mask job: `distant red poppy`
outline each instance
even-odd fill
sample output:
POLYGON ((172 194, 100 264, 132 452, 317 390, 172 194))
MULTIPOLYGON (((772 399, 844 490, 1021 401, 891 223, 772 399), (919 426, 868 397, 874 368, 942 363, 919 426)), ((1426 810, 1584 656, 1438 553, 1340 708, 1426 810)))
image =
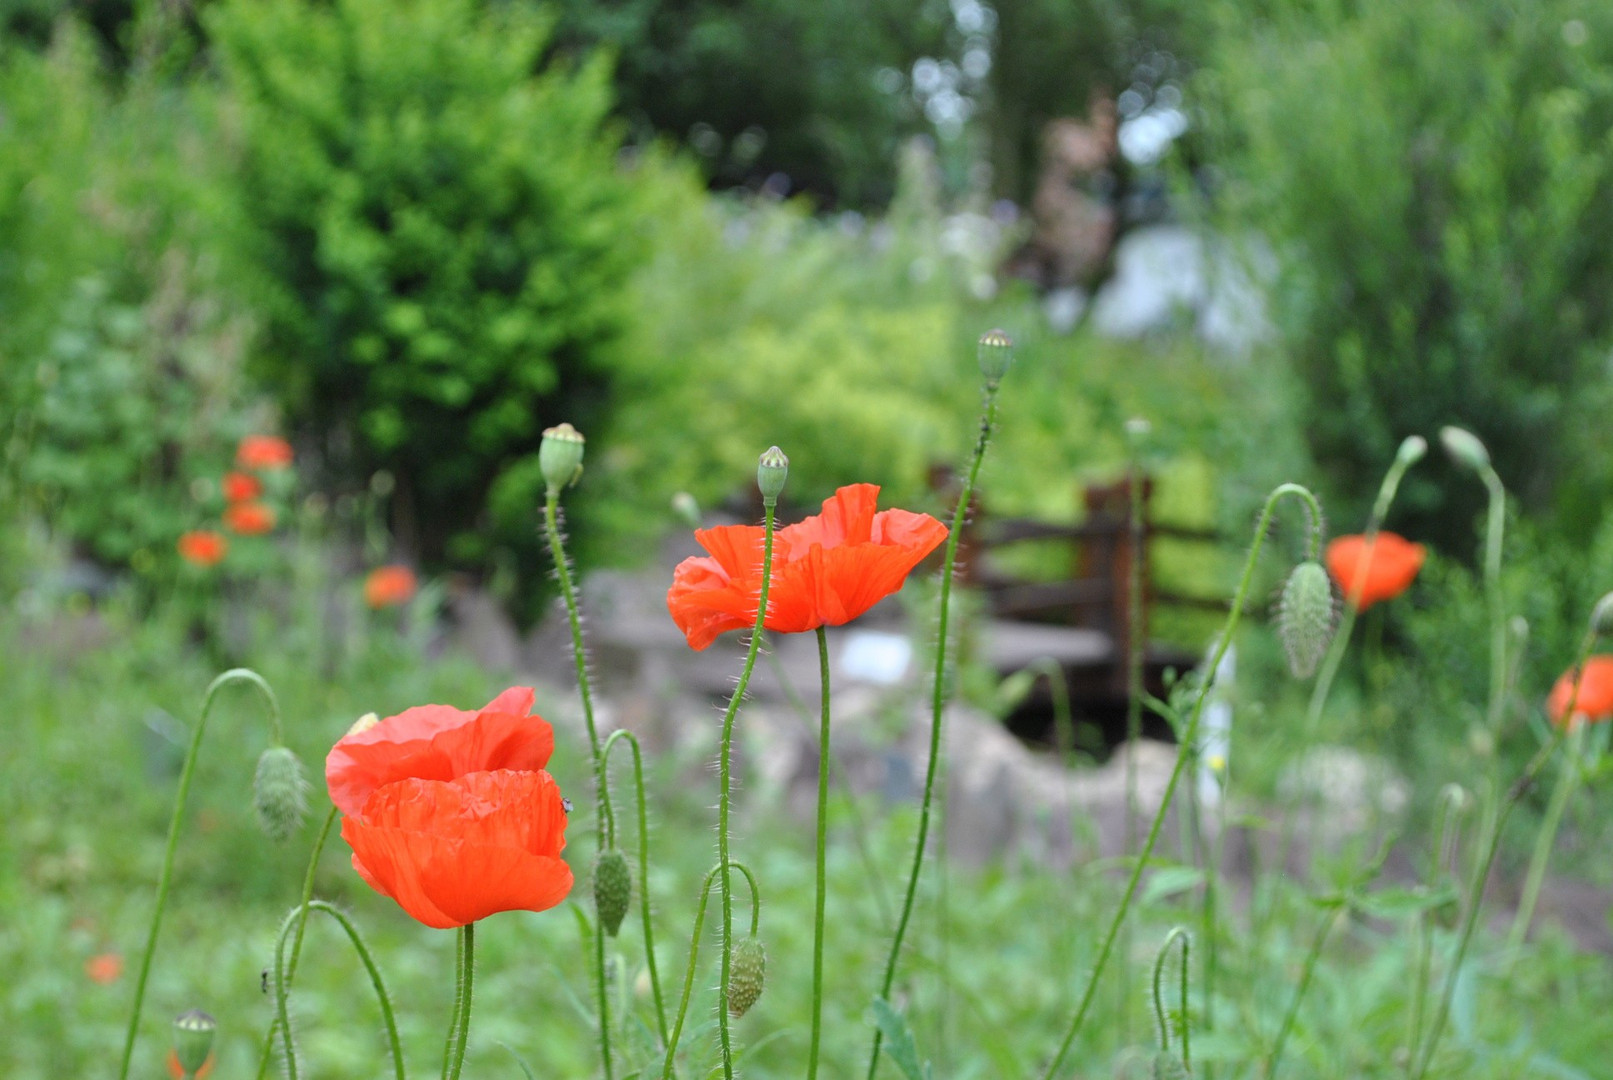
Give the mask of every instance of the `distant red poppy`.
POLYGON ((292 448, 286 440, 277 436, 261 435, 249 435, 241 440, 236 456, 236 465, 243 469, 259 470, 285 468, 292 464, 294 456, 292 448))
POLYGON ((1390 532, 1379 531, 1370 546, 1363 535, 1347 535, 1336 538, 1327 546, 1325 563, 1348 604, 1354 587, 1360 584, 1359 608, 1363 610, 1376 603, 1397 597, 1407 589, 1415 579, 1426 558, 1426 547, 1390 532))
POLYGON ((573 887, 573 873, 560 856, 565 844, 566 809, 557 784, 544 768, 554 748, 552 727, 530 712, 535 696, 530 688, 510 688, 477 713, 439 705, 420 706, 353 731, 338 742, 327 757, 326 778, 332 800, 346 815, 341 833, 352 849, 354 870, 376 890, 395 899, 414 919, 436 928, 453 928, 504 910, 544 910, 560 903, 573 887))
POLYGON ((120 954, 113 952, 104 952, 91 957, 85 962, 85 973, 90 980, 99 985, 109 985, 119 978, 123 970, 123 960, 120 954))
POLYGON ((210 530, 193 530, 180 535, 177 544, 177 551, 184 560, 198 567, 209 568, 219 563, 227 555, 228 545, 226 538, 217 532, 210 530))
POLYGON ((175 1080, 204 1080, 211 1073, 216 1055, 210 1054, 199 1069, 188 1077, 184 1070, 177 1053, 174 1049, 170 1049, 167 1061, 167 1072, 175 1080))
POLYGON ((1587 658, 1577 695, 1574 691, 1574 668, 1564 672, 1554 685, 1547 701, 1547 711, 1553 721, 1561 726, 1569 719, 1570 700, 1573 699, 1573 714, 1593 722, 1613 718, 1613 655, 1596 655, 1587 658))
POLYGON ((378 567, 369 573, 364 582, 364 595, 366 603, 372 609, 399 606, 410 601, 417 589, 417 577, 409 567, 399 564, 378 567))
MULTIPOLYGON (((901 587, 912 569, 946 538, 948 528, 931 516, 898 509, 876 512, 878 485, 857 484, 843 487, 823 503, 821 513, 776 531, 766 627, 777 632, 798 632, 849 622, 901 587)), ((695 538, 711 555, 686 559, 676 568, 667 601, 671 614, 693 649, 703 650, 722 632, 754 626, 760 588, 765 532, 761 526, 724 526, 696 531, 695 538)))
POLYGON ((233 504, 225 508, 223 515, 224 524, 232 531, 241 535, 252 536, 265 534, 273 530, 278 517, 272 507, 259 502, 242 502, 233 504))
POLYGON ((258 498, 264 492, 262 481, 254 475, 237 471, 229 471, 224 476, 222 482, 222 491, 227 502, 234 503, 244 502, 258 498))

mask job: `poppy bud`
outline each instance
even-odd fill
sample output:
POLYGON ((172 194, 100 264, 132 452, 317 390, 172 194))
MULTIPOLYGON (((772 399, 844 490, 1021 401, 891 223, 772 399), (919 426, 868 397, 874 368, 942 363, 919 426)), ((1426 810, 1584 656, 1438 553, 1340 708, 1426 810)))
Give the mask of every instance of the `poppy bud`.
POLYGON ((762 994, 764 984, 766 960, 765 950, 759 939, 753 935, 735 945, 728 988, 728 1003, 731 1014, 737 1018, 742 1017, 752 1007, 762 994))
POLYGON ((693 529, 701 527, 701 515, 698 502, 693 495, 685 491, 679 491, 673 495, 671 502, 672 512, 689 527, 693 529))
POLYGON ((593 874, 594 897, 600 922, 607 935, 615 937, 629 908, 632 888, 631 872, 625 856, 618 849, 612 848, 600 853, 594 865, 593 874))
POLYGON ((1473 434, 1463 429, 1453 426, 1444 426, 1440 432, 1440 439, 1448 455, 1459 464, 1476 471, 1482 471, 1490 467, 1490 457, 1484 444, 1473 434))
POLYGON ((1290 669, 1295 678, 1304 679, 1313 675, 1333 635, 1334 609, 1332 590, 1326 570, 1315 561, 1307 560, 1296 565, 1285 583, 1279 604, 1279 633, 1287 655, 1290 669))
POLYGON ((277 841, 286 841, 300 828, 307 811, 306 793, 308 786, 300 761, 290 749, 283 746, 272 746, 264 751, 259 760, 254 778, 253 793, 254 806, 259 824, 267 835, 277 841))
POLYGON ((173 1023, 173 1047, 175 1055, 184 1076, 194 1076, 206 1063, 210 1055, 216 1031, 216 1023, 213 1017, 201 1010, 193 1009, 178 1016, 173 1023))
POLYGON ((1191 1074, 1181 1060, 1168 1051, 1161 1050, 1156 1053, 1153 1060, 1151 1071, 1152 1080, 1189 1080, 1191 1074))
POLYGON ((1427 451, 1427 442, 1421 435, 1409 435, 1401 442, 1396 455, 1397 461, 1408 467, 1423 458, 1427 451))
POLYGON ((1613 591, 1604 595, 1595 606, 1592 613, 1590 623, 1592 632, 1599 636, 1608 636, 1613 635, 1613 591))
POLYGON ((788 473, 788 459, 776 444, 760 455, 757 476, 757 482, 765 504, 775 502, 784 487, 788 473))
POLYGON ((563 488, 575 483, 581 476, 585 441, 584 436, 567 422, 543 431, 539 452, 540 470, 546 482, 548 494, 555 495, 563 488))
POLYGON ((986 332, 979 340, 977 356, 980 370, 987 383, 995 387, 1011 365, 1013 358, 1013 341, 1009 334, 1001 329, 993 329, 986 332))

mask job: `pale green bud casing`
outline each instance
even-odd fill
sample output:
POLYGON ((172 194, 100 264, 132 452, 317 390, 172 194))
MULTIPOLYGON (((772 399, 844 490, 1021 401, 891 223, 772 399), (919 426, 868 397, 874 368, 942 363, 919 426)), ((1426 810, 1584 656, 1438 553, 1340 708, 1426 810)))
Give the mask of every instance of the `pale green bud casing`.
POLYGON ((751 936, 740 942, 734 947, 728 991, 728 1003, 731 1014, 736 1018, 743 1017, 762 995, 765 978, 766 958, 765 949, 758 938, 751 936))
POLYGON ((1440 439, 1448 455, 1459 464, 1475 471, 1481 472, 1489 468, 1491 463, 1489 454, 1482 441, 1470 432, 1454 426, 1444 426, 1440 432, 1440 439))
POLYGON ((216 1023, 213 1017, 201 1010, 193 1009, 178 1016, 173 1023, 173 1046, 176 1058, 185 1077, 194 1076, 206 1063, 211 1052, 216 1032, 216 1023))
POLYGON ((1326 570, 1315 561, 1307 560, 1296 565, 1284 585, 1279 606, 1278 628, 1287 656, 1291 673, 1298 679, 1307 679, 1314 673, 1332 638, 1335 612, 1331 584, 1326 570))
POLYGON ((701 524, 701 514, 699 504, 693 495, 685 491, 679 491, 673 495, 670 504, 673 514, 691 529, 699 528, 701 524))
POLYGON ((768 503, 776 502, 785 485, 788 473, 788 458, 777 445, 771 447, 760 456, 758 465, 757 482, 764 501, 768 503))
POLYGON ((1396 458, 1404 465, 1408 467, 1420 460, 1426 455, 1428 447, 1426 439, 1419 435, 1411 435, 1403 439, 1397 451, 1396 458))
POLYGON ((1593 610, 1590 623, 1592 632, 1600 637, 1613 636, 1613 592, 1609 592, 1598 601, 1593 610))
POLYGON ((1156 1052, 1151 1069, 1152 1080, 1190 1080, 1191 1074, 1181 1060, 1170 1052, 1161 1050, 1156 1052))
POLYGON ((632 889, 631 871, 626 858, 619 850, 612 848, 599 853, 593 872, 593 885, 596 908, 602 926, 608 936, 615 938, 629 909, 632 889))
POLYGON ((253 793, 254 808, 261 828, 272 840, 285 842, 301 827, 307 811, 307 784, 301 763, 291 750, 283 746, 273 746, 264 751, 259 760, 254 778, 253 793))
POLYGON ((1011 336, 1003 329, 992 329, 983 334, 978 343, 977 357, 980 371, 987 383, 995 386, 1006 373, 1013 361, 1013 342, 1011 336))
POLYGON ((550 495, 558 494, 560 490, 575 483, 582 474, 585 443, 585 437, 567 422, 543 431, 539 452, 539 465, 550 495))

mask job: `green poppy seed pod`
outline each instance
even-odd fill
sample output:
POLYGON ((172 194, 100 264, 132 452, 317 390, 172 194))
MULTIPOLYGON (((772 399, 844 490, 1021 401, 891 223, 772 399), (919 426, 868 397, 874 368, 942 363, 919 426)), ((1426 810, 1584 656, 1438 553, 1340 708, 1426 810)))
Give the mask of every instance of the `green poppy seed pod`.
POLYGON ((1593 610, 1590 622, 1592 632, 1599 636, 1613 636, 1613 592, 1609 592, 1598 601, 1593 610))
POLYGON ((216 1023, 213 1017, 201 1010, 193 1009, 178 1016, 173 1023, 173 1050, 184 1076, 189 1077, 195 1074, 206 1064, 212 1049, 216 1031, 216 1023))
POLYGON ((770 503, 775 502, 784 488, 788 473, 788 458, 776 444, 760 455, 757 476, 758 486, 765 502, 770 503))
POLYGON ((1182 1061, 1173 1054, 1167 1051, 1161 1050, 1156 1053, 1152 1063, 1151 1074, 1152 1080, 1190 1080, 1191 1074, 1182 1061))
POLYGON ((1448 455, 1457 463, 1475 471, 1482 471, 1490 467, 1490 457, 1484 444, 1470 432, 1454 426, 1444 426, 1440 432, 1440 439, 1448 455))
POLYGON ((1397 451, 1397 460, 1407 467, 1414 464, 1426 455, 1428 445, 1426 439, 1419 435, 1411 435, 1403 439, 1397 451))
POLYGON ((728 1003, 731 1014, 737 1018, 742 1017, 752 1007, 762 994, 765 979, 766 957, 765 950, 760 940, 753 935, 738 943, 734 948, 728 990, 728 1003))
POLYGON ((1335 612, 1331 585, 1326 570, 1315 561, 1307 560, 1296 565, 1285 583, 1279 604, 1278 621, 1279 633, 1286 652, 1291 672, 1298 679, 1307 679, 1314 673, 1332 638, 1335 612))
POLYGON ((1003 329, 992 329, 983 334, 979 340, 977 354, 980 371, 988 384, 996 385, 1006 373, 1013 361, 1013 342, 1011 336, 1003 329))
POLYGON ((548 495, 556 495, 562 489, 575 483, 581 477, 585 443, 585 437, 567 422, 543 431, 539 452, 540 470, 546 482, 548 495))
POLYGON ((307 811, 307 784, 301 763, 289 747, 271 746, 260 757, 254 778, 253 793, 254 807, 259 824, 268 836, 280 843, 288 839, 301 827, 307 811))
POLYGON ((629 909, 632 889, 631 872, 626 858, 619 850, 612 848, 599 853, 593 869, 593 886, 596 908, 601 925, 609 936, 615 937, 629 909))

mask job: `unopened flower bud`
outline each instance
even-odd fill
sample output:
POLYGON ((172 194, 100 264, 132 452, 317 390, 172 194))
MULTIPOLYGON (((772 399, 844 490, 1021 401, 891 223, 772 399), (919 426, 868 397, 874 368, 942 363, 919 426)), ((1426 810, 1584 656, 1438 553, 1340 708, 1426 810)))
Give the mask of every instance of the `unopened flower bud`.
POLYGON ((1010 367, 1013 359, 1013 341, 1009 334, 1001 329, 992 329, 983 334, 979 341, 977 355, 980 371, 988 384, 993 385, 998 383, 1010 367))
POLYGON ((728 988, 728 1003, 731 1014, 737 1018, 742 1017, 752 1007, 762 994, 765 976, 766 959, 765 950, 759 939, 753 935, 738 943, 733 950, 732 964, 728 988))
POLYGON ((540 470, 546 482, 548 495, 556 495, 562 489, 576 482, 582 474, 585 439, 570 423, 563 423, 543 431, 539 452, 540 470))
POLYGON ((679 491, 672 496, 671 503, 672 512, 690 528, 698 528, 701 524, 701 515, 699 505, 694 496, 685 491, 679 491))
POLYGON ((206 1064, 211 1053, 216 1031, 216 1023, 213 1017, 201 1010, 193 1009, 178 1016, 173 1023, 173 1045, 174 1055, 185 1077, 194 1076, 206 1064))
POLYGON ((1175 1055, 1167 1051, 1161 1050, 1156 1053, 1152 1064, 1151 1073, 1152 1080, 1190 1080, 1191 1074, 1181 1060, 1175 1055))
POLYGON ((593 871, 593 886, 596 908, 601 925, 608 936, 615 937, 629 909, 632 889, 631 871, 625 857, 618 849, 612 848, 599 853, 593 871))
POLYGON ((1459 464, 1475 471, 1482 471, 1490 467, 1490 457, 1484 444, 1471 432, 1454 426, 1444 426, 1440 432, 1440 439, 1448 455, 1459 464))
POLYGON ((376 725, 381 721, 376 712, 369 712, 363 715, 350 726, 347 735, 356 735, 368 730, 376 725))
POLYGON ((1421 435, 1411 435, 1403 439, 1397 451, 1396 457, 1399 462, 1408 467, 1423 458, 1427 451, 1427 442, 1421 435))
POLYGON ((1613 636, 1613 592, 1609 592, 1600 599, 1593 609, 1590 622, 1592 632, 1599 636, 1613 636))
POLYGON ((788 458, 776 444, 760 455, 757 476, 758 486, 765 502, 775 502, 784 488, 788 473, 788 458))
POLYGON ((1285 583, 1279 604, 1278 620, 1279 634, 1286 652, 1290 669, 1295 678, 1306 679, 1314 673, 1331 640, 1334 627, 1334 601, 1328 574, 1322 566, 1312 559, 1297 564, 1285 583))
POLYGON ((301 826, 307 811, 306 793, 308 786, 301 763, 293 751, 283 746, 271 746, 260 756, 255 775, 253 789, 254 806, 260 826, 269 837, 282 842, 290 838, 301 826))

